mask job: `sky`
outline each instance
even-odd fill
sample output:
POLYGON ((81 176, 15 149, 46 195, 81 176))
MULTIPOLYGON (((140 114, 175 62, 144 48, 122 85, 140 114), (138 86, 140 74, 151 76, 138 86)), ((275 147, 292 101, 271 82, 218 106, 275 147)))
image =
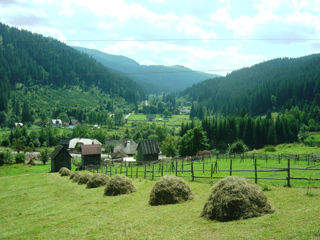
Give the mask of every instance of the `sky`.
POLYGON ((78 46, 96 49, 107 53, 126 56, 135 60, 141 64, 152 65, 182 65, 192 69, 222 75, 226 74, 234 70, 275 58, 284 57, 299 57, 320 52, 320 0, 192 0, 56 0, 0 0, 0 21, 5 24, 55 38, 71 46, 78 46))

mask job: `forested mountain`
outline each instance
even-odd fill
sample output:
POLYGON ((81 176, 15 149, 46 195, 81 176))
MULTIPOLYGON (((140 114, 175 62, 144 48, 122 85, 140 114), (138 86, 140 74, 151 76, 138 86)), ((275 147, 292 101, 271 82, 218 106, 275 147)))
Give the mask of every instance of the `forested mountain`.
POLYGON ((144 93, 141 87, 136 83, 127 77, 116 73, 108 69, 100 63, 59 41, 26 31, 10 27, 0 23, 0 87, 1 91, 0 100, 0 111, 6 110, 8 106, 8 100, 10 96, 10 91, 18 87, 31 87, 36 85, 41 86, 49 86, 52 88, 65 88, 77 86, 86 91, 93 87, 95 87, 112 96, 118 96, 122 97, 129 102, 133 103, 142 98, 144 93))
POLYGON ((293 106, 298 106, 302 109, 305 105, 320 105, 320 54, 315 54, 307 56, 293 59, 287 58, 283 58, 267 61, 248 68, 244 68, 233 72, 224 77, 216 78, 204 81, 185 90, 183 94, 195 102, 190 116, 203 116, 206 111, 210 111, 213 113, 221 113, 225 115, 237 115, 247 113, 254 115, 258 115, 273 111, 282 111, 293 106))
POLYGON ((143 86, 145 90, 149 92, 149 93, 174 92, 183 90, 193 84, 198 83, 206 79, 213 78, 217 76, 217 75, 200 72, 192 71, 191 69, 181 66, 170 66, 170 67, 159 65, 141 65, 135 61, 127 57, 108 54, 97 50, 90 49, 78 47, 73 47, 82 52, 87 54, 92 57, 105 66, 124 73, 129 77, 133 79, 142 86, 143 86))

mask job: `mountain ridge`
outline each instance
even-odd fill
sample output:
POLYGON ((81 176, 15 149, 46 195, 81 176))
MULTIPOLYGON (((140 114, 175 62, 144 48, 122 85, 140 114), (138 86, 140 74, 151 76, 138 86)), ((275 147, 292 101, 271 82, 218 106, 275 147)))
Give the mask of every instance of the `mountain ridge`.
POLYGON ((181 65, 168 66, 158 65, 142 65, 130 58, 124 56, 105 53, 95 49, 91 49, 80 47, 72 47, 92 57, 105 66, 120 72, 131 78, 144 87, 146 91, 150 93, 171 92, 177 92, 185 89, 186 88, 206 79, 217 77, 218 75, 195 71, 181 65))

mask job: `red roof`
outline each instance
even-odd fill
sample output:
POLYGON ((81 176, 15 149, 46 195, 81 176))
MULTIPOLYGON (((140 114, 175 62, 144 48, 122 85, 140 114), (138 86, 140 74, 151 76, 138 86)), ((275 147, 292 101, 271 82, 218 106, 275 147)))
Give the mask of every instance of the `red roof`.
POLYGON ((84 155, 96 155, 101 154, 101 146, 98 144, 91 144, 89 145, 82 145, 81 148, 81 154, 84 155))

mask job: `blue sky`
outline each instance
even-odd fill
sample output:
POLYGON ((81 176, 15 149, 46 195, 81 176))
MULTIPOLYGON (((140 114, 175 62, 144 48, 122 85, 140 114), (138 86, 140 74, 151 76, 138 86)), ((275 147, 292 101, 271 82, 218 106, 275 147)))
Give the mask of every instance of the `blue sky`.
POLYGON ((280 57, 297 57, 320 52, 320 0, 197 0, 142 0, 138 1, 116 0, 0 0, 0 21, 6 24, 56 38, 67 44, 97 49, 108 53, 130 57, 142 64, 183 65, 196 70, 201 70, 223 75, 233 70, 252 65, 267 60, 280 57))

